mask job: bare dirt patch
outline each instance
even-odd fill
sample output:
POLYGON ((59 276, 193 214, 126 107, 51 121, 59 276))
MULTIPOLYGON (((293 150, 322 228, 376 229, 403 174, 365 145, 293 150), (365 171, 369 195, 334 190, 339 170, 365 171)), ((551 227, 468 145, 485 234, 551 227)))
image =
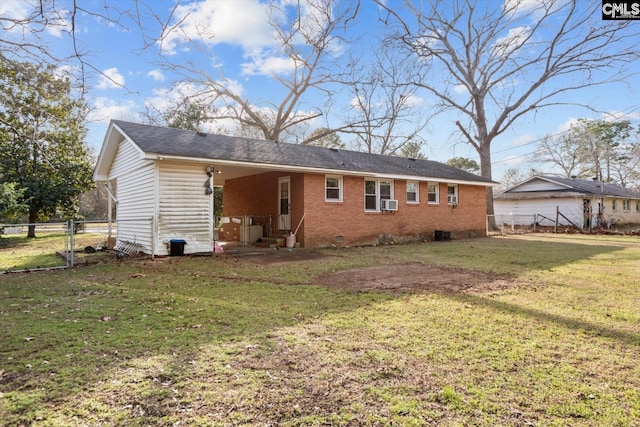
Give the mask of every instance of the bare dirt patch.
POLYGON ((279 248, 277 249, 270 249, 258 250, 251 252, 239 252, 236 254, 231 253, 231 256, 238 259, 261 265, 274 265, 292 262, 299 262, 323 260, 332 258, 332 256, 320 252, 304 249, 293 249, 279 248))
POLYGON ((517 280, 509 276, 485 272, 430 265, 416 264, 412 265, 381 266, 352 269, 325 274, 317 279, 317 283, 330 288, 369 291, 418 292, 429 291, 433 292, 480 293, 509 289, 518 286, 517 280))

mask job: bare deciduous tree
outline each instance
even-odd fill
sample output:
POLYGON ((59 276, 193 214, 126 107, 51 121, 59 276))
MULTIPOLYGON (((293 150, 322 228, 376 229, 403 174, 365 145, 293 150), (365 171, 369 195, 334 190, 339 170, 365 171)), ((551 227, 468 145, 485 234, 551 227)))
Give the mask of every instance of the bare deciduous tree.
POLYGON ((534 169, 524 170, 524 171, 517 168, 510 168, 505 171, 503 176, 501 180, 500 179, 501 184, 498 190, 502 191, 514 186, 533 176, 537 173, 534 169))
MULTIPOLYGON (((412 55, 418 73, 414 83, 436 97, 445 108, 457 111, 460 118, 454 123, 465 139, 479 154, 482 176, 492 180, 491 143, 525 115, 555 105, 572 104, 570 94, 585 88, 628 79, 627 66, 637 60, 638 31, 633 21, 601 21, 599 2, 574 0, 543 1, 507 0, 501 3, 472 0, 435 0, 427 2, 404 1, 407 14, 381 0, 374 0, 384 11, 383 21, 397 21, 399 25, 393 36, 398 46, 412 55)), ((487 188, 487 212, 493 214, 493 191, 487 188)), ((598 106, 583 106, 594 109, 598 106)))
POLYGON ((186 97, 174 103, 172 103, 170 107, 162 109, 150 104, 145 105, 146 109, 141 114, 146 122, 155 125, 197 131, 204 131, 206 119, 210 106, 202 100, 194 98, 186 97))
MULTIPOLYGON (((213 120, 233 120, 239 128, 252 128, 258 131, 263 138, 273 140, 286 140, 291 132, 299 134, 299 128, 323 116, 323 111, 315 105, 304 109, 303 103, 309 92, 322 93, 329 99, 332 95, 325 86, 340 80, 339 71, 335 64, 342 38, 338 35, 338 29, 354 16, 355 10, 348 8, 338 10, 333 0, 315 0, 302 3, 286 2, 270 2, 270 23, 277 51, 270 52, 289 67, 288 72, 272 72, 270 77, 282 90, 283 95, 277 100, 271 98, 260 101, 254 94, 253 100, 244 96, 232 80, 221 75, 212 75, 211 70, 192 63, 181 64, 166 62, 165 67, 184 76, 184 80, 199 86, 201 90, 193 96, 206 95, 212 99, 216 107, 209 118, 213 120), (283 16, 290 16, 288 20, 283 20, 283 16)), ((175 32, 181 30, 181 22, 164 26, 163 39, 168 39, 175 32)), ((191 40, 198 47, 203 48, 203 43, 191 40)), ((335 130, 326 128, 331 134, 335 130)), ((178 16, 173 19, 185 19, 178 16)), ((198 38, 203 39, 201 32, 198 38)), ((212 54, 206 51, 204 55, 212 54)))
POLYGON ((566 177, 576 176, 583 178, 593 178, 606 182, 616 182, 625 187, 629 184, 636 181, 640 175, 638 168, 640 164, 640 145, 637 139, 637 133, 628 120, 612 121, 580 119, 566 132, 556 137, 547 137, 542 140, 539 146, 537 160, 542 162, 560 167, 566 177))
POLYGON ((64 65, 70 66, 64 70, 74 75, 81 90, 86 90, 85 78, 89 72, 95 72, 114 83, 120 84, 96 67, 90 59, 90 50, 82 44, 79 36, 82 32, 78 24, 80 15, 101 21, 105 25, 114 26, 127 29, 129 19, 140 24, 139 13, 148 6, 141 0, 136 1, 130 9, 122 8, 121 2, 105 0, 100 5, 74 0, 37 0, 33 1, 18 1, 6 8, 0 16, 0 52, 7 57, 15 60, 39 63, 60 68, 64 65), (52 45, 50 36, 54 36, 55 45, 52 45))
POLYGON ((546 136, 540 141, 538 149, 531 160, 537 162, 544 164, 548 164, 559 167, 562 171, 564 176, 568 178, 574 176, 582 178, 586 176, 587 172, 580 167, 579 152, 579 148, 576 143, 578 141, 564 133, 557 136, 546 136))
POLYGON ((375 60, 372 64, 368 64, 363 70, 354 69, 345 84, 350 89, 353 96, 348 114, 345 121, 348 125, 344 126, 340 131, 356 136, 355 145, 357 149, 371 153, 392 155, 399 154, 406 144, 414 143, 421 147, 425 143, 420 134, 428 124, 428 119, 418 108, 421 100, 416 96, 417 86, 407 84, 411 72, 403 61, 390 49, 382 49, 373 53, 375 60))

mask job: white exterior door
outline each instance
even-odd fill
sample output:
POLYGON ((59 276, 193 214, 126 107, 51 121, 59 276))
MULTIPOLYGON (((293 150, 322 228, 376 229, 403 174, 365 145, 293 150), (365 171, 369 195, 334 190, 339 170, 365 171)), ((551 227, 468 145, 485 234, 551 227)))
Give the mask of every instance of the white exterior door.
POLYGON ((278 196, 279 200, 278 223, 278 230, 291 230, 290 201, 290 177, 281 177, 278 182, 279 186, 278 196))

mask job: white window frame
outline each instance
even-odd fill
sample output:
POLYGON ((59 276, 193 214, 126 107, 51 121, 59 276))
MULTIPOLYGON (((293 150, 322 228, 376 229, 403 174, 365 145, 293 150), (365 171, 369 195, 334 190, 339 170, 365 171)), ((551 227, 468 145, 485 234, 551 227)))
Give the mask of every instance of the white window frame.
POLYGON ((615 199, 612 199, 612 212, 617 212, 617 199, 613 198, 615 199))
POLYGON ((622 208, 623 212, 627 212, 631 210, 631 204, 629 199, 623 199, 622 202, 622 208))
POLYGON ((343 177, 339 175, 325 175, 325 202, 343 202, 343 177), (333 190, 338 189, 338 198, 329 198, 327 195, 329 189, 333 190), (338 187, 328 187, 328 179, 337 179, 338 187))
POLYGON ((430 204, 435 205, 439 204, 439 183, 437 182, 428 182, 427 185, 427 203, 430 204), (435 194, 435 201, 430 201, 429 199, 429 195, 431 194, 435 194), (429 191, 429 187, 431 187, 432 186, 435 188, 435 192, 433 193, 429 191))
POLYGON ((381 184, 388 183, 390 187, 390 194, 388 199, 394 199, 394 181, 391 179, 373 179, 365 178, 364 183, 364 208, 366 212, 381 212, 381 199, 387 199, 387 197, 382 197, 380 190, 381 184), (367 208, 367 196, 375 196, 376 200, 376 205, 374 209, 367 208), (375 194, 373 193, 367 194, 367 182, 375 182, 375 194))
POLYGON ((408 181, 406 182, 407 188, 407 203, 412 204, 419 204, 420 200, 419 193, 420 186, 418 181, 408 181), (412 194, 415 193, 415 200, 409 200, 409 194, 412 194), (415 191, 409 191, 409 189, 410 185, 416 186, 415 187, 415 191))
POLYGON ((456 184, 448 184, 447 187, 447 204, 450 205, 458 205, 459 203, 458 185, 456 184), (455 202, 451 202, 451 196, 455 196, 455 202), (453 192, 449 191, 453 188, 453 192))

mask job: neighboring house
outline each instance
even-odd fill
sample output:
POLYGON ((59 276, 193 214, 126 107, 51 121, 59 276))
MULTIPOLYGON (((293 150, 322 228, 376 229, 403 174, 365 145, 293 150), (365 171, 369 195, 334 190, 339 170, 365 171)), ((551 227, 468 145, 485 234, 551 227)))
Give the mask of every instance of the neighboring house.
POLYGON ((225 225, 220 238, 249 241, 270 237, 281 238, 295 231, 295 238, 302 247, 372 244, 384 239, 433 239, 435 230, 448 230, 454 235, 484 235, 486 231, 486 188, 496 183, 437 162, 371 154, 342 150, 202 133, 113 120, 109 125, 94 173, 94 179, 107 185, 113 198, 117 203, 118 239, 139 245, 147 252, 159 255, 168 254, 167 243, 174 239, 185 240, 184 253, 212 252, 216 236, 212 187, 223 186, 223 221, 225 225), (153 229, 149 232, 128 229, 121 224, 124 219, 153 217, 153 229), (250 227, 251 239, 239 234, 250 227))
POLYGON ((499 220, 518 225, 530 225, 535 222, 541 225, 554 225, 557 217, 558 225, 573 225, 579 228, 587 228, 601 226, 607 227, 614 223, 640 224, 640 193, 622 187, 616 184, 605 183, 594 180, 585 180, 552 176, 534 176, 502 192, 494 197, 494 211, 499 220))

